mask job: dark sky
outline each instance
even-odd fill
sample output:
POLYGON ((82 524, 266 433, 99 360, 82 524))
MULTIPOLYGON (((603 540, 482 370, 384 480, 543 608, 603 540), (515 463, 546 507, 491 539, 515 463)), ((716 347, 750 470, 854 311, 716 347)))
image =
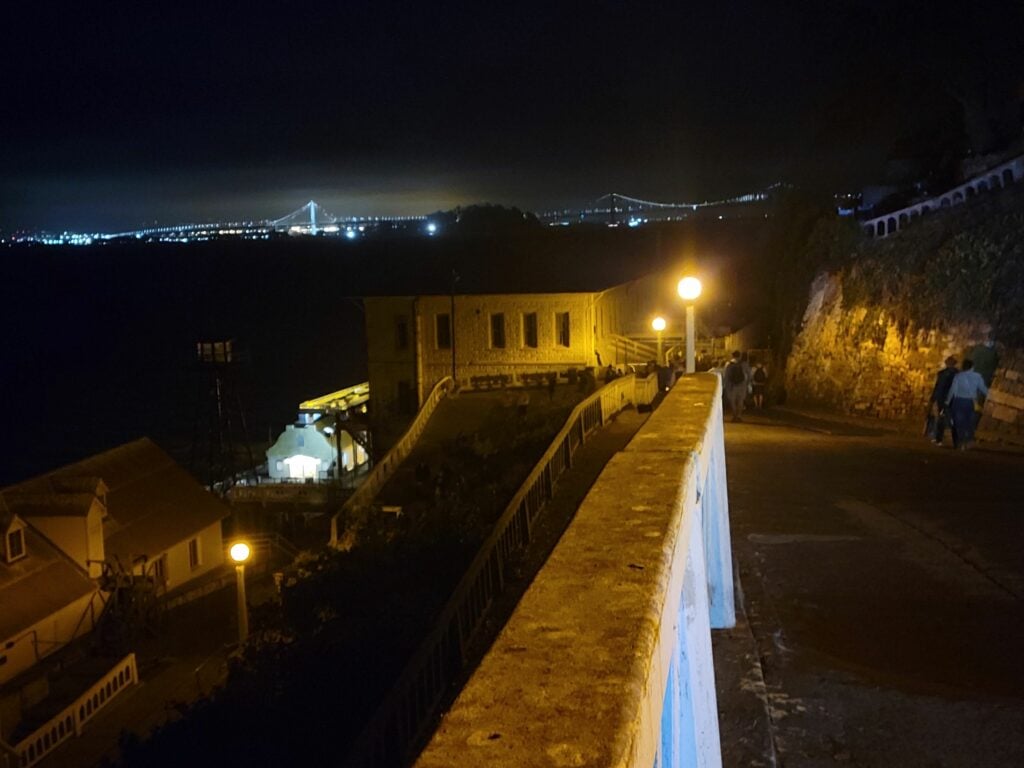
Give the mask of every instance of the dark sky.
POLYGON ((877 180, 887 158, 910 147, 947 143, 961 130, 962 114, 952 90, 963 81, 982 84, 999 98, 1022 81, 1022 4, 1015 0, 962 2, 954 13, 925 2, 756 1, 419 3, 363 2, 122 2, 20 3, 1 24, 0 230, 25 227, 118 229, 147 223, 277 217, 315 197, 333 214, 418 213, 487 200, 534 209, 584 202, 609 191, 662 200, 701 200, 758 189, 778 180, 836 188, 877 180))

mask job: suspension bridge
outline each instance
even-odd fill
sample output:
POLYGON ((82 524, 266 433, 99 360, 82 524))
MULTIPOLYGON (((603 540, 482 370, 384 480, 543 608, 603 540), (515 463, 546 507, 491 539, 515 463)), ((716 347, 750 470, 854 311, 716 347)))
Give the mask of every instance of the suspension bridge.
MULTIPOLYGON (((188 242, 227 238, 265 240, 277 235, 336 236, 352 240, 381 228, 406 230, 410 234, 435 235, 438 225, 424 216, 341 216, 333 214, 315 200, 310 201, 280 218, 223 222, 187 223, 165 226, 153 226, 111 233, 79 233, 66 231, 59 234, 40 233, 21 236, 13 241, 32 241, 52 245, 87 245, 96 241, 128 238, 166 242, 188 242)), ((773 194, 787 185, 776 183, 762 190, 721 199, 696 202, 667 202, 646 200, 618 193, 608 193, 580 207, 538 212, 537 219, 553 227, 584 223, 637 226, 651 222, 681 220, 703 213, 718 212, 718 219, 737 214, 749 215, 753 208, 769 200, 773 194)))
POLYGON ((652 221, 680 220, 710 209, 736 208, 764 203, 785 186, 779 182, 757 191, 726 198, 696 202, 665 202, 646 200, 618 193, 607 193, 580 208, 549 211, 536 214, 540 220, 551 225, 564 225, 587 222, 613 225, 624 224, 634 226, 652 221))

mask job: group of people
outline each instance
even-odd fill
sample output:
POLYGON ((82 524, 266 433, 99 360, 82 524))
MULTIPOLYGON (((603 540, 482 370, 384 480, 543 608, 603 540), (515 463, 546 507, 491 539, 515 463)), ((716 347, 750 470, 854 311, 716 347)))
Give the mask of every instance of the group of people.
POLYGON ((954 449, 967 450, 973 446, 975 429, 980 416, 979 407, 988 393, 988 383, 983 373, 975 369, 972 359, 964 359, 961 368, 957 369, 957 359, 951 356, 946 358, 944 367, 937 375, 929 403, 929 415, 926 428, 934 444, 942 446, 947 424, 950 428, 954 449))
POLYGON ((748 396, 751 400, 753 407, 760 410, 764 408, 765 394, 768 376, 763 364, 751 365, 748 355, 737 350, 733 352, 730 361, 722 367, 717 365, 712 370, 720 375, 723 385, 723 396, 734 422, 741 422, 748 396))

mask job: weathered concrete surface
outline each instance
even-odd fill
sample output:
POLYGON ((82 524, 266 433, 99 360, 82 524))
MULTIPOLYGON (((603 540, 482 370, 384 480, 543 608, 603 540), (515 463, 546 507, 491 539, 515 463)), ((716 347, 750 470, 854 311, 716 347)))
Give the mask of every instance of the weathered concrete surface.
MULTIPOLYGON (((716 377, 690 377, 676 387, 634 441, 665 411, 686 411, 686 415, 670 422, 677 431, 674 442, 664 430, 648 449, 626 450, 613 458, 586 497, 569 528, 418 761, 418 767, 477 766, 528 768, 535 766, 606 766, 653 765, 661 730, 661 712, 671 665, 680 663, 666 643, 689 618, 680 604, 686 567, 699 569, 703 562, 686 562, 691 545, 702 552, 699 515, 682 513, 695 505, 698 444, 717 403, 716 377), (706 407, 691 407, 697 399, 706 407)), ((700 573, 688 580, 693 604, 706 606, 705 574, 700 573)), ((718 746, 717 722, 689 738, 718 746)), ((714 705, 714 689, 694 692, 694 699, 702 695, 714 705)), ((705 606, 703 633, 708 634, 705 606)))
POLYGON ((742 604, 736 629, 713 634, 724 764, 730 766, 1024 766, 1024 531, 1024 456, 1017 452, 982 448, 973 454, 935 448, 924 440, 845 424, 800 418, 801 430, 779 420, 751 416, 743 423, 725 427, 734 547, 742 604))

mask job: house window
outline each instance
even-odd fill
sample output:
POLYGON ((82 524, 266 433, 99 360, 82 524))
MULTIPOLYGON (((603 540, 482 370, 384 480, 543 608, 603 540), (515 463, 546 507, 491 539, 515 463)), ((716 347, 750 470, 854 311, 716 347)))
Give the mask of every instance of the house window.
POLYGON ((523 327, 523 344, 525 347, 538 348, 538 336, 537 313, 524 313, 522 317, 523 327))
POLYGON ((24 543, 24 532, 21 528, 8 532, 7 539, 7 561, 12 562, 26 555, 24 543))
POLYGON ((566 347, 570 347, 570 320, 568 311, 563 313, 556 313, 555 317, 556 335, 556 342, 558 346, 566 347))
POLYGON ((505 318, 503 313, 495 313, 490 316, 491 324, 491 344, 492 348, 505 348, 506 344, 505 337, 505 318))
POLYGON ((395 317, 395 339, 396 349, 401 351, 409 348, 409 324, 408 317, 404 315, 399 315, 395 317))
POLYGON ((151 572, 152 578, 159 584, 166 582, 166 559, 163 554, 152 562, 151 572))
POLYGON ((189 540, 188 545, 188 552, 190 569, 194 570, 199 567, 201 563, 200 556, 200 546, 199 539, 196 537, 189 540))
POLYGON ((451 349, 452 344, 451 323, 451 318, 450 314, 445 313, 436 315, 436 345, 438 349, 451 349))

